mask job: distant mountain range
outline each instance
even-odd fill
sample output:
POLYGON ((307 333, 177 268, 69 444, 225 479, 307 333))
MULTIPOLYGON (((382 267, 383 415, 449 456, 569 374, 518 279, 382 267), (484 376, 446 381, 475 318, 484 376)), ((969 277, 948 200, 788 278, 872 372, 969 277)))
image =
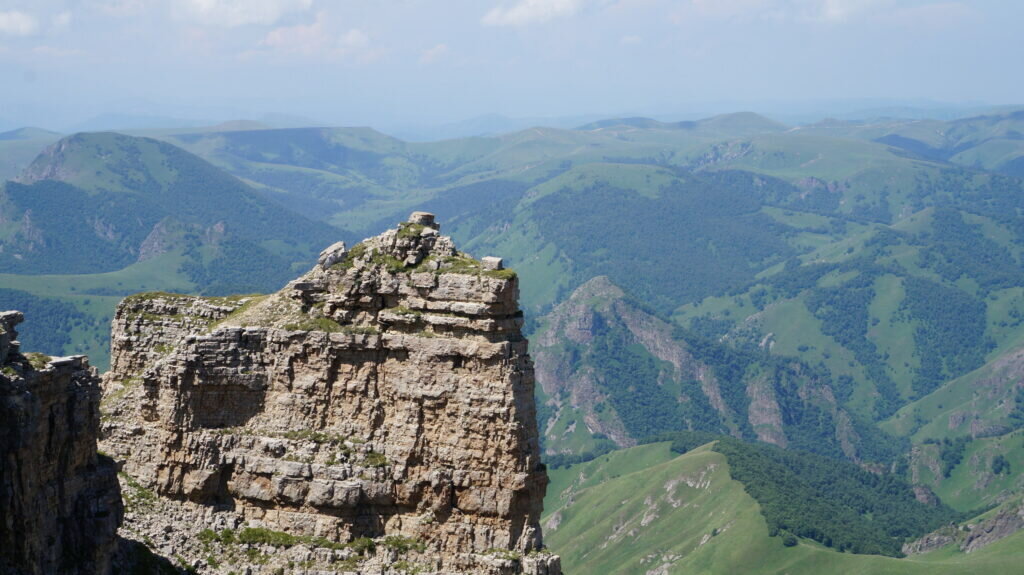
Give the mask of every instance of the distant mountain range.
POLYGON ((47 147, 16 179, 0 186, 0 270, 7 274, 5 298, 42 317, 75 314, 79 330, 68 339, 66 330, 46 330, 42 323, 38 332, 51 339, 35 342, 31 329, 24 335, 27 341, 49 351, 89 351, 104 366, 110 307, 121 297, 145 287, 220 295, 274 290, 293 277, 293 265, 308 266, 322 247, 336 241, 338 234, 326 225, 291 212, 239 180, 186 151, 160 141, 111 133, 70 135, 47 147))
POLYGON ((75 326, 65 339, 35 342, 55 353, 90 352, 103 365, 103 329, 119 296, 141 288, 211 293, 272 290, 334 240, 354 242, 392 226, 414 210, 436 212, 450 235, 475 256, 500 255, 517 270, 538 368, 544 447, 552 465, 583 465, 605 453, 685 430, 713 432, 850 461, 866 469, 902 479, 961 513, 1010 501, 1024 490, 1024 392, 1021 385, 1024 319, 1024 112, 1013 110, 947 121, 918 119, 832 120, 794 127, 748 112, 671 123, 648 118, 584 119, 567 128, 531 127, 510 133, 426 142, 405 141, 368 128, 269 128, 257 123, 147 132, 147 137, 105 133, 68 136, 25 130, 0 140, 0 149, 43 152, 0 190, 0 297, 75 326))
POLYGON ((5 184, 2 195, 9 228, 0 267, 18 273, 91 273, 112 271, 175 251, 190 254, 189 274, 194 283, 204 286, 203 277, 216 275, 218 282, 239 282, 228 287, 205 286, 207 292, 268 289, 287 280, 292 260, 312 257, 312 250, 332 238, 331 229, 281 209, 240 181, 192 154, 160 141, 111 133, 70 135, 47 148, 16 180, 5 184))
POLYGON ((0 141, 42 140, 60 137, 59 133, 46 130, 39 128, 28 127, 0 133, 0 141))

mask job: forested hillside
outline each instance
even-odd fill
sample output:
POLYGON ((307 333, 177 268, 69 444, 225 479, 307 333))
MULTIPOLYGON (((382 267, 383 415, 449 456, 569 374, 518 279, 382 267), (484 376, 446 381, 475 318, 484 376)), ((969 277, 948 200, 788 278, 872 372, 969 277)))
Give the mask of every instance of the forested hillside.
POLYGON ((0 299, 0 307, 21 309, 44 320, 31 322, 23 337, 48 353, 90 352, 100 366, 104 365, 110 318, 118 297, 143 289, 180 289, 214 295, 268 291, 280 287, 294 275, 293 263, 305 267, 324 246, 336 240, 337 235, 328 225, 305 218, 269 201, 246 184, 184 150, 156 140, 106 133, 74 135, 50 146, 27 167, 17 181, 9 181, 0 188, 0 270, 7 278, 0 299), (64 329, 52 329, 45 318, 63 318, 64 329), (149 282, 139 282, 138 265, 149 282))
POLYGON ((671 431, 694 430, 725 434, 856 461, 891 462, 910 445, 875 428, 870 421, 851 412, 834 398, 827 369, 807 364, 794 357, 776 356, 760 346, 738 348, 659 319, 602 276, 584 284, 543 319, 533 341, 538 380, 545 403, 541 411, 550 463, 555 466, 586 459, 618 447, 630 446, 671 431))
POLYGON ((527 324, 537 359, 545 450, 558 466, 638 443, 666 431, 703 430, 848 460, 928 487, 960 512, 1002 500, 1024 487, 1010 470, 1024 469, 1024 452, 1016 438, 1024 422, 1019 376, 1024 343, 1024 185, 1015 169, 1024 116, 1011 112, 950 122, 887 120, 853 123, 830 121, 792 128, 747 112, 676 124, 635 118, 603 120, 574 130, 537 128, 496 136, 410 144, 367 128, 181 130, 150 134, 157 140, 101 133, 73 136, 48 149, 0 192, 0 270, 8 300, 69 322, 71 335, 44 343, 67 353, 87 351, 103 366, 102 329, 119 295, 144 289, 214 293, 270 290, 310 262, 320 248, 340 239, 353 242, 393 225, 414 208, 435 212, 444 229, 476 256, 501 255, 519 274, 527 324))
MULTIPOLYGON (((968 525, 991 530, 996 509, 970 518, 916 501, 907 484, 893 477, 882 477, 827 459, 729 440, 725 442, 708 437, 644 445, 611 453, 589 462, 552 472, 543 521, 547 545, 561 556, 565 572, 597 572, 615 575, 658 573, 786 573, 790 574, 851 573, 902 575, 967 575, 977 573, 1011 573, 1017 570, 1024 533, 1005 534, 966 553, 960 546, 962 540, 973 537, 968 525), (925 553, 901 558, 900 542, 942 524, 940 544, 925 553)), ((1008 507, 1016 512, 1020 503, 1008 507)))

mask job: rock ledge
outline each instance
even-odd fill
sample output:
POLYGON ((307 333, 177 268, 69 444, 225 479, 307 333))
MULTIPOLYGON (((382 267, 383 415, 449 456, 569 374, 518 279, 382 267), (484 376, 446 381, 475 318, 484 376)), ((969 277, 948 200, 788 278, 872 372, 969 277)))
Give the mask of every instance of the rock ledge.
POLYGON ((417 213, 397 228, 348 248, 340 242, 327 249, 313 269, 271 296, 204 298, 166 294, 141 294, 122 301, 114 319, 111 372, 107 376, 102 448, 121 460, 134 486, 126 487, 128 535, 149 539, 163 556, 179 556, 201 573, 226 573, 243 565, 252 573, 371 573, 560 574, 558 558, 543 551, 539 518, 548 476, 540 460, 533 396, 534 379, 519 307, 516 273, 480 262, 456 250, 450 238, 440 235, 432 214, 417 213))

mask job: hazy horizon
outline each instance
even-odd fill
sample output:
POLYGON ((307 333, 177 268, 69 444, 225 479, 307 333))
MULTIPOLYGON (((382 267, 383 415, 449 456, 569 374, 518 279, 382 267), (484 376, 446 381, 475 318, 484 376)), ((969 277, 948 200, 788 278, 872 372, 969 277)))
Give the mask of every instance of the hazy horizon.
POLYGON ((363 125, 412 133, 416 127, 481 120, 485 116, 561 121, 632 114, 682 120, 742 109, 795 119, 875 108, 915 106, 948 114, 953 108, 973 109, 1024 102, 1024 80, 1004 67, 1004 55, 1024 52, 1024 41, 1014 29, 1024 15, 1024 4, 995 0, 968 2, 925 0, 521 0, 429 3, 421 0, 398 0, 373 3, 318 0, 141 0, 33 1, 0 1, 0 68, 7 88, 0 96, 0 129, 31 125, 64 132, 119 116, 197 124, 235 119, 274 120, 279 124, 363 125))

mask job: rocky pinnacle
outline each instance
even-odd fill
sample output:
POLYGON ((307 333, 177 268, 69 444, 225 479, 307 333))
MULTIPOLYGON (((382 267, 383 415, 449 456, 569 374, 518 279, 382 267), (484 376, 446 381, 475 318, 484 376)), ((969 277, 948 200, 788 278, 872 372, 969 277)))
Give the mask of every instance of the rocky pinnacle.
POLYGON ((0 575, 93 575, 109 573, 118 545, 117 530, 122 518, 122 505, 114 461, 96 452, 99 423, 100 379, 84 356, 53 358, 37 353, 21 353, 14 327, 24 319, 20 311, 0 312, 0 575))
POLYGON ((479 261, 458 250, 429 213, 417 212, 397 228, 349 247, 340 242, 323 251, 315 268, 272 295, 211 298, 146 293, 124 299, 117 310, 112 336, 112 368, 105 378, 105 421, 101 447, 122 462, 126 476, 157 499, 148 507, 128 508, 126 528, 151 539, 159 554, 180 556, 200 573, 226 573, 244 564, 253 573, 270 573, 284 566, 307 565, 309 573, 371 573, 560 574, 558 558, 543 551, 539 519, 548 477, 540 458, 534 403, 534 376, 518 303, 518 278, 495 257, 479 261), (277 534, 278 540, 248 546, 235 567, 223 563, 237 544, 219 536, 196 543, 200 531, 277 534))

